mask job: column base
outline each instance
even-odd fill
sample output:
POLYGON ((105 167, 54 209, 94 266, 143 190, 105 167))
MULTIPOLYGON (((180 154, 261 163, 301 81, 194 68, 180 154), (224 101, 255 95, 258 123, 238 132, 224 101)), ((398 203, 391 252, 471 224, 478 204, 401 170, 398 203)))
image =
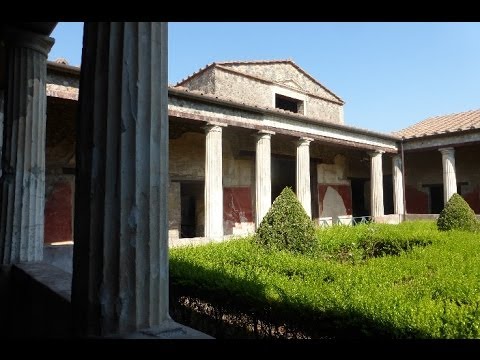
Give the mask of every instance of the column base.
POLYGON ((172 320, 167 320, 158 326, 138 331, 137 332, 120 336, 115 336, 115 338, 128 339, 145 339, 149 340, 164 339, 215 339, 211 336, 189 327, 178 323, 172 320))

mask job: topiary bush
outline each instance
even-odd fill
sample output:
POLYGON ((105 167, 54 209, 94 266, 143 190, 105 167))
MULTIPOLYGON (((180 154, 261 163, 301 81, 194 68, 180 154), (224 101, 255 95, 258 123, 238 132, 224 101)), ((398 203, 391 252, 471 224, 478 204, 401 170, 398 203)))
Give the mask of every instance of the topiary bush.
POLYGON ((277 250, 285 250, 305 254, 314 252, 317 244, 314 224, 305 211, 303 207, 290 187, 285 187, 273 203, 270 209, 264 217, 257 230, 253 239, 254 242, 268 249, 277 250))
POLYGON ((458 194, 454 193, 448 201, 437 219, 437 226, 439 230, 444 231, 456 229, 456 230, 475 231, 479 229, 479 224, 474 212, 465 200, 458 194))

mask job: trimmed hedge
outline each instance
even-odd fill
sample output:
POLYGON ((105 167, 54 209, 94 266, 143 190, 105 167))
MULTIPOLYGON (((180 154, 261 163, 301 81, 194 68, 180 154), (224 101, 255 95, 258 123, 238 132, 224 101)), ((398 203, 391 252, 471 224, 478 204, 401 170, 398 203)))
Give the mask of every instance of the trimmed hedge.
POLYGON ((480 240, 477 234, 458 231, 441 232, 437 230, 435 221, 428 222, 409 222, 396 225, 343 227, 341 235, 337 229, 338 243, 335 243, 334 234, 324 230, 318 230, 319 247, 313 257, 284 251, 268 251, 254 244, 247 238, 195 247, 175 248, 170 250, 170 274, 172 283, 187 287, 206 300, 220 305, 218 311, 225 304, 237 304, 259 317, 269 316, 281 324, 288 322, 314 337, 329 336, 339 337, 380 336, 391 338, 480 338, 480 290, 477 277, 480 272, 480 240), (391 247, 403 249, 396 256, 365 257, 364 241, 376 244, 383 237, 383 244, 396 243, 391 247), (359 252, 358 262, 348 264, 337 256, 342 246, 350 246, 351 250, 359 252), (408 246, 415 239, 420 246, 408 246), (362 240, 369 231, 373 234, 366 240, 362 240))
POLYGON ((452 230, 477 231, 479 228, 479 224, 474 212, 466 201, 458 194, 454 193, 450 198, 441 212, 437 221, 437 226, 439 230, 444 231, 452 230))
POLYGON ((260 245, 267 249, 276 250, 286 250, 304 254, 313 253, 317 245, 314 225, 312 221, 306 213, 303 207, 290 187, 285 187, 280 194, 275 200, 260 224, 253 239, 255 243, 260 245))

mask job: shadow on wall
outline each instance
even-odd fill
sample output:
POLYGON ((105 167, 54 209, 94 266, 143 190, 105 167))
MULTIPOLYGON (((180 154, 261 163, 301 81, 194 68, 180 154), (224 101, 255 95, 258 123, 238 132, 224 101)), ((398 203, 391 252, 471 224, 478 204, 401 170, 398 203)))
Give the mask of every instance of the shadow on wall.
POLYGON ((70 299, 71 275, 51 265, 39 262, 40 263, 27 263, 0 267, 0 306, 0 336, 8 338, 66 338, 72 336, 71 310, 70 299))

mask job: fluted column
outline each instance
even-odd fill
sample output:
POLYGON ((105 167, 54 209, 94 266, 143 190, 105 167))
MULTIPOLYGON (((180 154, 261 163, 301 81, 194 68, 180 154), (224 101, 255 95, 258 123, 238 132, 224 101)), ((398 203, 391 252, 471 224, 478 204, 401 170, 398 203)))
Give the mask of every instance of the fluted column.
POLYGON ((394 155, 392 159, 393 186, 394 214, 405 214, 404 207, 404 190, 403 186, 404 180, 402 169, 402 160, 400 155, 394 155))
POLYGON ((256 229, 259 226, 263 218, 268 211, 271 205, 271 136, 274 132, 264 131, 259 131, 256 135, 257 140, 256 143, 256 217, 256 229))
POLYGON ((383 190, 383 180, 382 157, 382 151, 374 151, 369 153, 371 160, 371 216, 384 216, 383 190))
POLYGON ((438 150, 442 153, 443 177, 444 197, 444 204, 446 204, 452 195, 457 192, 457 185, 455 165, 455 150, 452 146, 447 148, 443 148, 438 150))
POLYGON ((222 179, 223 175, 222 166, 222 127, 217 124, 209 124, 205 127, 206 135, 206 148, 205 171, 205 188, 204 192, 205 206, 205 237, 212 239, 219 239, 223 238, 223 184, 222 179))
POLYGON ((171 322, 168 307, 169 278, 168 265, 168 162, 167 23, 139 22, 92 23, 86 22, 84 28, 79 104, 80 109, 77 122, 75 216, 72 298, 75 332, 80 335, 122 334, 171 322))
POLYGON ((299 201, 303 206, 305 210, 309 217, 311 217, 311 201, 310 178, 310 143, 314 139, 306 138, 300 138, 297 143, 296 168, 296 189, 297 197, 299 201))
MULTIPOLYGON (((1 162, 3 150, 3 139, 4 119, 4 104, 5 106, 4 99, 4 90, 0 89, 0 180, 3 172, 3 170, 1 166, 1 162)), ((0 193, 1 195, 1 191, 0 189, 0 193)), ((1 244, 1 239, 0 242, 1 244)))
POLYGON ((0 228, 0 264, 7 264, 30 261, 40 261, 43 257, 45 180, 45 138, 46 116, 46 62, 48 53, 54 42, 52 38, 24 31, 10 31, 6 37, 8 79, 4 120, 4 136, 0 201, 1 205, 0 228))

